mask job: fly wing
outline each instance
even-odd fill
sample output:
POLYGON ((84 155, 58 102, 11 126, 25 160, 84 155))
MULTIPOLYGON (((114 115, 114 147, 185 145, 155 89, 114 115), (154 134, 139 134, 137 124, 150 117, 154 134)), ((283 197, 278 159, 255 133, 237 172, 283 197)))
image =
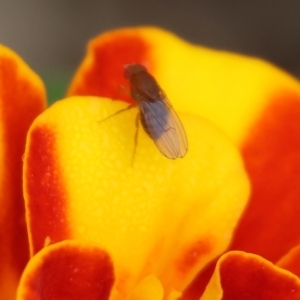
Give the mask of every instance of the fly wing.
POLYGON ((183 127, 177 115, 170 104, 165 96, 158 101, 154 101, 150 102, 142 101, 139 104, 141 112, 142 123, 144 123, 145 129, 149 134, 162 154, 166 156, 167 158, 174 159, 185 156, 187 152, 187 138, 183 127))

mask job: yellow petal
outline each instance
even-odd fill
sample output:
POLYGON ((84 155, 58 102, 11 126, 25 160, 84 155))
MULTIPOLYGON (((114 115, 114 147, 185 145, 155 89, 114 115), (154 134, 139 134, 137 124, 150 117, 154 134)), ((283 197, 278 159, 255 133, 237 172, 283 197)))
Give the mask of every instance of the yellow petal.
POLYGON ((153 275, 150 275, 145 278, 134 288, 133 292, 129 295, 128 300, 162 300, 163 298, 163 288, 160 282, 157 277, 153 275))
POLYGON ((123 102, 114 101, 92 97, 74 97, 56 103, 36 119, 29 132, 24 160, 24 177, 25 195, 32 253, 38 252, 49 238, 54 243, 64 239, 74 238, 94 241, 110 253, 118 270, 117 289, 125 296, 142 278, 154 273, 161 281, 167 294, 173 290, 181 291, 205 264, 226 249, 230 241, 233 230, 246 204, 249 191, 249 185, 239 153, 223 133, 207 120, 188 114, 178 113, 186 131, 189 141, 189 152, 183 159, 169 160, 161 154, 147 134, 140 127, 133 165, 131 163, 134 149, 135 121, 137 110, 133 109, 101 122, 101 120, 126 106, 123 102))

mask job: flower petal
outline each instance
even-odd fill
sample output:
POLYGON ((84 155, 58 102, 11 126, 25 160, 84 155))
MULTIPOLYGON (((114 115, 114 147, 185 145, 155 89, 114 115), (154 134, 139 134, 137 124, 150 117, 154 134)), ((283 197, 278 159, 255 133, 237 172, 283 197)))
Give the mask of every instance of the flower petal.
POLYGON ((155 275, 150 275, 142 280, 128 297, 128 300, 162 300, 163 298, 163 288, 160 282, 155 275))
POLYGON ((128 82, 124 80, 123 73, 124 64, 132 62, 141 63, 152 69, 152 65, 150 61, 151 44, 143 38, 143 30, 137 29, 134 34, 129 30, 117 30, 100 36, 89 43, 87 51, 87 55, 73 79, 72 83, 69 88, 68 95, 90 95, 121 99, 125 99, 129 102, 133 102, 126 93, 120 93, 120 89, 121 85, 128 86, 128 82), (145 57, 149 58, 146 61, 145 57))
POLYGON ((249 300, 247 299, 274 300, 288 300, 299 299, 300 295, 300 279, 291 273, 277 267, 268 261, 256 255, 238 251, 233 251, 227 253, 221 257, 217 264, 216 269, 206 290, 201 299, 202 300, 214 299, 231 300, 238 299, 249 300))
POLYGON ((180 291, 187 285, 201 267, 228 247, 236 223, 245 206, 249 192, 249 186, 239 153, 222 132, 205 119, 191 115, 179 114, 189 138, 189 153, 182 159, 170 160, 161 155, 148 135, 140 128, 133 162, 136 108, 101 122, 102 119, 127 106, 122 102, 92 97, 73 97, 56 103, 36 119, 29 132, 24 160, 24 178, 25 196, 32 254, 44 247, 45 240, 50 238, 53 243, 66 239, 74 238, 94 241, 111 253, 117 270, 117 288, 122 295, 127 295, 140 280, 150 274, 154 274, 161 280, 167 294, 173 289, 180 291))
MULTIPOLYGON (((300 86, 299 81, 270 64, 258 59, 192 45, 165 31, 149 27, 139 27, 111 31, 93 40, 90 44, 88 53, 70 88, 69 94, 103 94, 103 88, 108 96, 115 98, 120 84, 124 85, 122 74, 123 65, 130 62, 136 62, 144 64, 158 81, 165 91, 176 109, 205 116, 223 129, 241 149, 253 188, 250 203, 236 231, 231 248, 256 253, 273 262, 277 261, 290 249, 299 243, 298 234, 300 226, 299 214, 297 210, 300 194, 300 188, 298 181, 300 170, 300 133, 299 129, 300 111, 300 86), (106 74, 108 68, 111 75, 105 79, 113 78, 113 82, 102 81, 100 74, 106 74), (90 76, 98 80, 99 86, 89 84, 90 76)), ((127 96, 119 95, 123 99, 128 100, 127 96)), ((208 272, 204 276, 209 278, 208 272)))
POLYGON ((22 156, 24 152, 26 135, 29 127, 34 118, 43 110, 46 104, 46 99, 44 86, 39 78, 25 63, 19 56, 9 49, 0 44, 0 112, 1 116, 0 129, 0 139, 1 145, 0 154, 1 178, 0 189, 1 193, 0 202, 0 234, 1 238, 0 249, 0 294, 3 299, 14 299, 16 286, 22 271, 29 257, 27 235, 24 214, 24 207, 22 191, 22 156))
POLYGON ((289 271, 293 273, 299 277, 300 275, 300 245, 298 245, 290 250, 289 252, 278 261, 276 265, 289 271))
POLYGON ((299 214, 296 208, 299 204, 300 190, 298 179, 300 172, 300 133, 299 129, 300 121, 300 83, 297 91, 282 91, 278 82, 278 87, 274 86, 274 93, 269 100, 269 105, 260 113, 246 139, 241 146, 242 151, 245 161, 246 168, 251 178, 253 188, 251 200, 242 220, 238 227, 232 244, 231 249, 240 249, 260 255, 274 263, 278 261, 284 254, 299 243, 299 235, 300 221, 299 214))
POLYGON ((114 283, 114 272, 112 263, 108 254, 99 248, 91 245, 76 241, 64 241, 53 245, 48 246, 43 249, 30 260, 22 276, 18 290, 17 296, 17 300, 46 300, 54 299, 58 300, 63 299, 91 299, 108 300, 114 283))

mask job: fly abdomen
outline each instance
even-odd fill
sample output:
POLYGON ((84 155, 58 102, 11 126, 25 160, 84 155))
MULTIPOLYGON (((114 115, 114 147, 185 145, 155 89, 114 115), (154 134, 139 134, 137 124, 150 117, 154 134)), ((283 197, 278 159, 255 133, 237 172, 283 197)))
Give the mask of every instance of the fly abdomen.
POLYGON ((145 118, 144 120, 143 114, 140 114, 140 120, 143 127, 146 133, 150 136, 150 133, 148 127, 145 122, 145 118))
POLYGON ((161 101, 146 102, 142 101, 139 106, 141 111, 140 118, 143 128, 154 141, 159 139, 168 129, 168 111, 161 101))

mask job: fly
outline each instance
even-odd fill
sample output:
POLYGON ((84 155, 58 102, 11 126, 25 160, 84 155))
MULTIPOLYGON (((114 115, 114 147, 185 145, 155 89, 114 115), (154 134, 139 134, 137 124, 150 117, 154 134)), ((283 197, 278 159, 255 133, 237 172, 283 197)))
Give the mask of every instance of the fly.
POLYGON ((128 107, 114 114, 114 115, 137 106, 139 109, 139 113, 137 117, 136 125, 137 129, 135 137, 135 146, 137 143, 137 135, 139 122, 139 118, 144 129, 164 156, 170 159, 182 158, 186 155, 188 146, 186 134, 181 122, 164 92, 159 86, 155 79, 147 70, 144 66, 136 63, 126 64, 124 68, 124 78, 128 80, 130 85, 130 94, 136 104, 129 105, 128 107))
POLYGON ((155 79, 147 70, 143 65, 134 63, 125 65, 124 76, 129 82, 131 95, 139 107, 141 123, 144 129, 154 142, 162 154, 168 158, 173 159, 184 157, 187 152, 187 139, 184 128, 162 89, 159 86, 155 79))

